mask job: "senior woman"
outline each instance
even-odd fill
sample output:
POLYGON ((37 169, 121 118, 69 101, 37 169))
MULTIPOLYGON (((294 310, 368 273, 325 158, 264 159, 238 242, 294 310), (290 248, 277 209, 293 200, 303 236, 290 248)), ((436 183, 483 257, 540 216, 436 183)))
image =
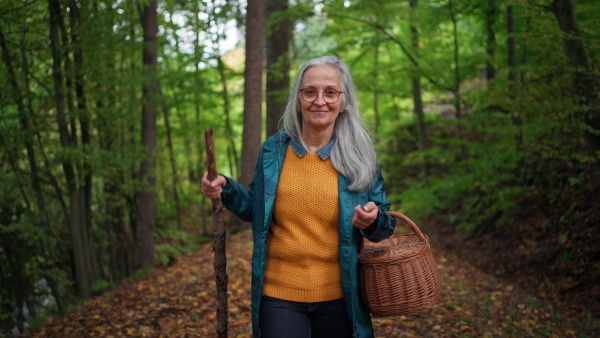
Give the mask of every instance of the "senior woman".
POLYGON ((362 304, 359 287, 357 249, 362 235, 371 241, 380 241, 392 235, 396 220, 386 213, 389 208, 372 141, 358 109, 353 81, 348 67, 338 57, 326 56, 308 61, 299 71, 282 117, 283 129, 262 144, 252 183, 248 191, 232 179, 219 175, 212 183, 204 176, 202 180, 202 191, 209 198, 221 197, 225 207, 245 221, 252 223, 254 239, 252 263, 252 321, 254 337, 316 338, 323 337, 374 337, 370 316, 362 304))

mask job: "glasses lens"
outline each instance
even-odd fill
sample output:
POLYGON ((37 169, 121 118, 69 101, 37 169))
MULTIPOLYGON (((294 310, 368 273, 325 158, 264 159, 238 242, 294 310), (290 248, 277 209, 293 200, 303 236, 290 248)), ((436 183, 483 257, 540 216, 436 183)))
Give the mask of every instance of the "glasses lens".
POLYGON ((326 103, 335 103, 338 99, 340 94, 338 91, 332 90, 326 90, 325 92, 324 90, 323 96, 326 103))
POLYGON ((318 96, 318 92, 316 90, 308 88, 301 91, 302 97, 304 100, 310 102, 316 100, 318 96))

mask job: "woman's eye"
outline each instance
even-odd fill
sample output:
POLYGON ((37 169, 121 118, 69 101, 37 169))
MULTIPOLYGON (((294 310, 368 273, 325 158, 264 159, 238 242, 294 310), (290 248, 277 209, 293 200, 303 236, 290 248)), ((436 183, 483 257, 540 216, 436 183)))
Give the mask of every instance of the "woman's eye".
POLYGON ((332 90, 327 90, 329 91, 325 91, 325 95, 329 96, 333 96, 337 93, 336 92, 332 90))

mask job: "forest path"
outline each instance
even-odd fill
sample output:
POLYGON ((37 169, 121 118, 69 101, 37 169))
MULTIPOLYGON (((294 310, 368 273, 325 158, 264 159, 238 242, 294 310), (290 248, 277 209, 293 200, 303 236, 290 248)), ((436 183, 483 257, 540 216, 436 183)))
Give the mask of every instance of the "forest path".
MULTIPOLYGON (((172 266, 156 268, 143 278, 122 284, 119 288, 105 293, 82 304, 78 312, 54 319, 27 336, 34 337, 214 337, 216 325, 216 294, 213 265, 212 245, 208 244, 194 252, 180 256, 172 266)), ((433 252, 436 257, 442 278, 442 293, 440 302, 428 311, 413 315, 373 319, 376 337, 574 337, 579 336, 576 325, 534 297, 523 292, 517 287, 483 272, 465 262, 452 253, 434 247, 433 252)), ((250 300, 252 237, 249 230, 227 238, 227 246, 229 286, 229 323, 228 332, 230 337, 251 337, 250 300)))

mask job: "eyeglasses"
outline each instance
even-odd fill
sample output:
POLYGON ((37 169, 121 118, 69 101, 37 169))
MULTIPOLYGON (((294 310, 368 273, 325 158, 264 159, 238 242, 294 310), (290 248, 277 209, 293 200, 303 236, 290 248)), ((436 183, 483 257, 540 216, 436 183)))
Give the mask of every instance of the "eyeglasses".
MULTIPOLYGON (((342 92, 334 89, 325 89, 322 94, 323 100, 328 104, 332 104, 336 103, 339 99, 342 92)), ((313 103, 317 100, 319 92, 315 89, 311 87, 307 88, 300 89, 300 93, 303 100, 309 103, 313 103)))

